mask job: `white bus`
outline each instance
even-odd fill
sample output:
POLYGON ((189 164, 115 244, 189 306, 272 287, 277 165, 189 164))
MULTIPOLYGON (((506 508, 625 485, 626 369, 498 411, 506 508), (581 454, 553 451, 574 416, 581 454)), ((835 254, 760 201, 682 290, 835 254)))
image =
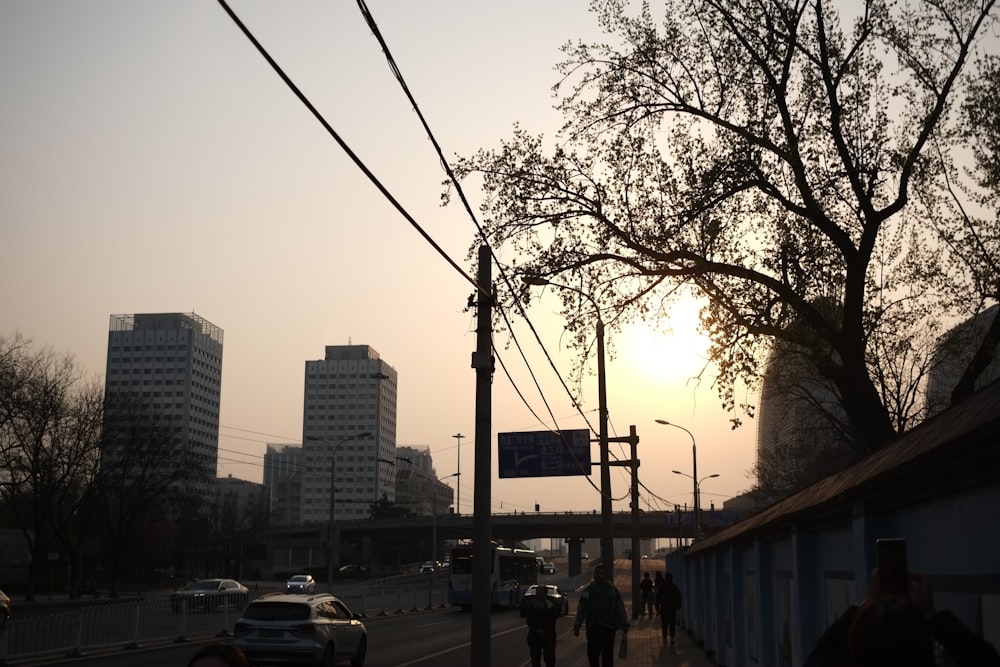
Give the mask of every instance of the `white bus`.
MULTIPOLYGON (((537 574, 538 568, 535 554, 532 550, 503 547, 492 543, 490 549, 490 585, 492 606, 506 608, 519 607, 522 593, 531 585, 537 582, 537 574)), ((451 560, 449 582, 449 602, 466 610, 471 608, 473 596, 473 546, 468 544, 454 547, 451 552, 451 560)))

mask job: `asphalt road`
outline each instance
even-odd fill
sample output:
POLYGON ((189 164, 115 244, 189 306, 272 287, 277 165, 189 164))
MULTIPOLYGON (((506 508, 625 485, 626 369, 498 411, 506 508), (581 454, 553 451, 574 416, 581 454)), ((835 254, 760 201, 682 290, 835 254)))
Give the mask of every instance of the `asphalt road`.
MULTIPOLYGON (((467 666, 471 664, 470 645, 471 615, 452 608, 426 611, 366 619, 369 641, 367 667, 467 666)), ((140 664, 144 667, 183 667, 204 642, 190 642, 120 650, 113 652, 29 663, 33 666, 48 665, 72 665, 78 667, 133 667, 140 664)), ((516 610, 500 610, 491 615, 491 651, 493 667, 522 667, 527 664, 527 650, 525 645, 523 620, 516 610)), ((562 624, 568 629, 571 621, 563 619, 562 624)))

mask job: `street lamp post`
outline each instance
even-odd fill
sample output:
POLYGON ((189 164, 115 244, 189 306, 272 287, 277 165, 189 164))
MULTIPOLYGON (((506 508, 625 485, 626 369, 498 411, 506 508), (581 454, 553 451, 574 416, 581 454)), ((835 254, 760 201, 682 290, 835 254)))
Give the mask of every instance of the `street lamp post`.
POLYGON ((437 516, 438 512, 437 499, 437 484, 450 477, 459 477, 458 472, 440 477, 435 480, 435 487, 431 490, 432 496, 432 561, 437 569, 438 562, 437 555, 437 516))
POLYGON ((593 308, 596 316, 596 327, 598 378, 600 475, 601 511, 601 526, 600 541, 601 561, 607 570, 609 578, 613 581, 614 556, 613 550, 612 499, 611 490, 607 397, 605 362, 605 328, 598 305, 592 296, 575 287, 552 282, 537 276, 524 276, 524 282, 529 285, 542 286, 546 285, 575 292, 588 301, 593 308))
POLYGON ((700 539, 704 535, 701 528, 700 501, 700 486, 703 481, 710 478, 716 478, 720 476, 719 474, 713 474, 703 477, 699 480, 688 474, 677 470, 672 470, 671 472, 694 480, 695 498, 694 524, 696 537, 700 539))
POLYGON ((461 473, 460 460, 461 440, 465 437, 462 433, 458 433, 452 436, 457 440, 457 470, 455 474, 446 476, 447 477, 453 476, 457 478, 455 486, 456 486, 456 492, 457 496, 455 510, 456 516, 460 514, 460 477, 461 473))
POLYGON ((345 438, 333 444, 322 438, 307 435, 305 440, 321 442, 331 449, 330 474, 330 490, 327 547, 327 592, 332 593, 335 563, 339 560, 339 542, 335 533, 336 529, 335 518, 335 488, 336 466, 336 453, 341 446, 347 442, 366 439, 373 435, 369 432, 364 432, 355 436, 345 438))
POLYGON ((694 502, 695 534, 696 538, 700 536, 699 520, 700 516, 699 484, 697 477, 697 453, 695 437, 687 428, 663 419, 655 419, 656 423, 677 428, 687 433, 691 439, 692 445, 692 475, 683 475, 692 478, 694 485, 694 502))

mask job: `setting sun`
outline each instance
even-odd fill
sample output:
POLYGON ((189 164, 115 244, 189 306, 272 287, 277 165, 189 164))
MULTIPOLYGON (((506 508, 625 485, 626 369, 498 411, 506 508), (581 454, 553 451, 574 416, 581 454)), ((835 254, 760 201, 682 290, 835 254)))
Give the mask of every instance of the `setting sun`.
POLYGON ((648 324, 636 323, 629 326, 615 338, 616 363, 638 378, 654 378, 659 381, 679 382, 684 383, 697 377, 707 363, 709 340, 697 331, 699 303, 692 299, 684 299, 673 307, 667 320, 648 324))

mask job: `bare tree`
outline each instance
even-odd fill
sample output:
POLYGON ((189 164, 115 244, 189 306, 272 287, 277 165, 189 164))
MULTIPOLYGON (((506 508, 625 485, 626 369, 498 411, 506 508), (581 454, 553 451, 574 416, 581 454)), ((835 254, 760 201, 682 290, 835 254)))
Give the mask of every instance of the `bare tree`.
POLYGON ((183 484, 198 468, 199 464, 186 455, 185 443, 176 437, 169 418, 157 412, 136 396, 109 393, 105 397, 105 429, 102 447, 100 480, 103 530, 110 559, 111 595, 118 596, 120 579, 126 566, 139 550, 134 543, 139 528, 153 522, 163 525, 183 515, 179 498, 183 484))
POLYGON ((96 481, 101 429, 101 387, 95 383, 83 383, 72 356, 61 356, 46 348, 35 349, 30 341, 18 335, 0 338, 0 468, 4 477, 0 492, 28 543, 31 557, 25 598, 33 601, 37 584, 56 545, 61 545, 70 568, 71 592, 76 593, 79 580, 79 553, 96 481))
MULTIPOLYGON (((834 3, 821 0, 662 0, 658 22, 649 2, 633 11, 625 0, 594 0, 590 6, 609 38, 605 44, 566 44, 558 107, 566 118, 561 144, 552 149, 519 127, 498 149, 482 150, 456 164, 459 177, 479 176, 484 189, 484 232, 499 256, 516 258, 507 268, 509 277, 540 277, 574 286, 599 303, 605 323, 658 318, 689 290, 708 300, 700 318, 719 374, 717 386, 726 406, 735 409, 737 381, 757 382, 771 346, 778 340, 799 348, 814 376, 828 380, 839 396, 850 442, 859 456, 879 448, 920 417, 919 385, 929 350, 913 333, 933 338, 944 324, 983 307, 981 295, 970 290, 973 261, 957 262, 954 248, 940 242, 961 227, 958 200, 948 195, 956 158, 968 143, 959 109, 970 84, 969 62, 990 48, 982 39, 997 22, 994 0, 834 3)), ((562 291, 565 313, 581 347, 596 313, 569 290, 562 291)), ((998 280, 994 264, 976 262, 984 284, 998 280)), ((507 284, 507 302, 527 293, 522 285, 507 284)), ((996 228, 969 219, 981 238, 996 228)), ((971 258, 982 258, 982 250, 968 243, 963 250, 971 258)))

